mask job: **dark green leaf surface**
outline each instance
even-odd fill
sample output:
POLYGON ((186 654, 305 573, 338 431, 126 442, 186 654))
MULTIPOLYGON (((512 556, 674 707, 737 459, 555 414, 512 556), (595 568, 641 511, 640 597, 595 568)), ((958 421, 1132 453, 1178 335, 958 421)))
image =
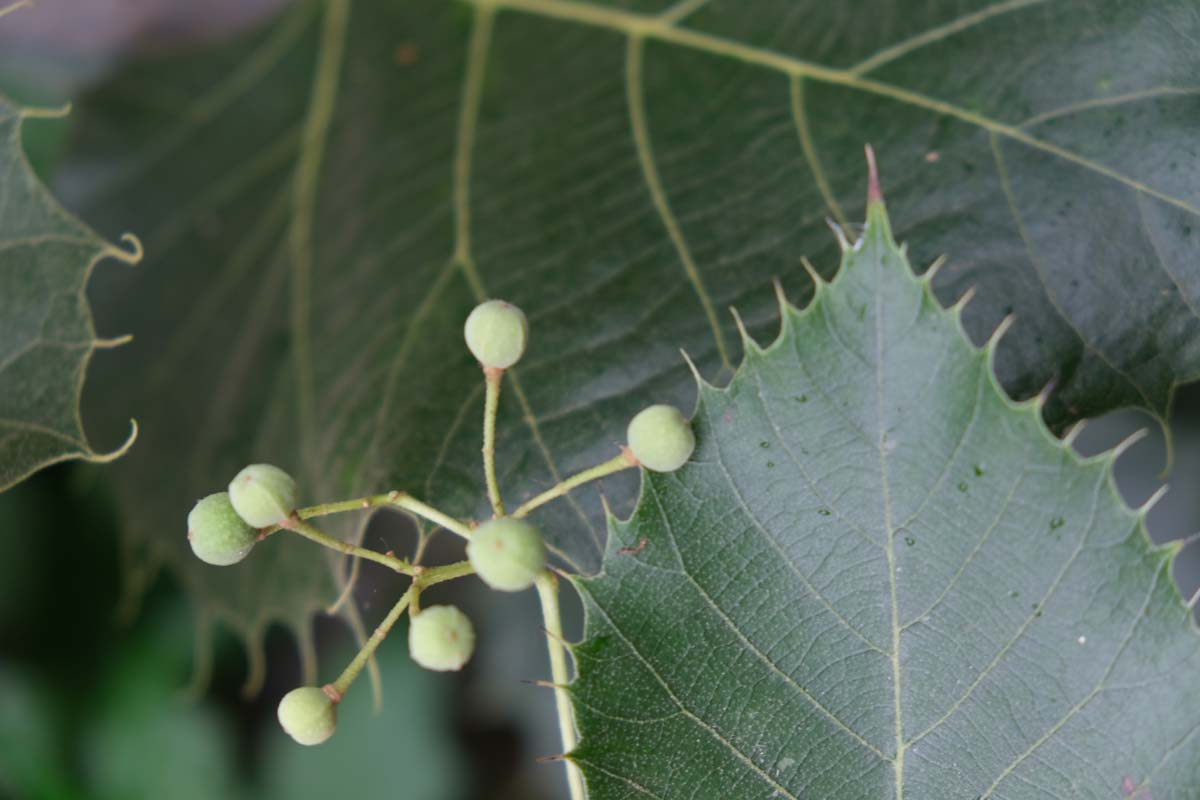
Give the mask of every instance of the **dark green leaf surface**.
POLYGON ((134 240, 132 253, 113 246, 60 207, 37 178, 22 152, 22 121, 44 112, 21 107, 0 93, 0 491, 48 464, 75 458, 104 462, 121 454, 124 448, 110 454, 97 453, 89 443, 80 417, 79 400, 87 366, 94 350, 119 344, 119 340, 97 339, 84 292, 93 267, 104 257, 136 262, 140 256, 134 240))
POLYGON ((591 800, 615 798, 1037 798, 1196 798, 1200 790, 1200 638, 1169 572, 1174 547, 1153 548, 1138 514, 1124 505, 1111 482, 1111 454, 1085 462, 1044 428, 1036 402, 1013 404, 992 377, 993 344, 976 351, 961 329, 957 311, 941 309, 927 281, 914 278, 879 205, 834 280, 802 312, 785 305, 779 338, 765 351, 748 341, 745 361, 726 390, 702 385, 696 422, 699 446, 689 466, 671 475, 646 474, 640 503, 628 522, 613 521, 602 574, 578 580, 588 614, 585 639, 576 649, 579 676, 572 690, 583 740, 574 757, 587 775, 591 800))
MULTIPOLYGON (((268 561, 258 552, 233 575, 194 563, 181 536, 185 510, 251 460, 275 461, 298 475, 311 502, 390 488, 406 489, 464 516, 486 515, 478 453, 483 383, 461 340, 461 323, 476 299, 498 295, 526 308, 532 327, 531 349, 506 385, 500 428, 500 476, 511 503, 614 454, 630 415, 650 401, 690 404, 692 388, 678 351, 684 347, 714 382, 728 379, 740 345, 726 307, 736 303, 753 333, 773 325, 772 276, 807 298, 802 254, 829 275, 838 253, 824 220, 859 217, 862 142, 874 142, 889 177, 898 230, 913 241, 916 264, 949 255, 937 285, 944 298, 978 286, 967 327, 983 334, 1011 311, 1017 322, 996 356, 1000 377, 1020 396, 1059 378, 1048 412, 1056 423, 1132 402, 1163 412, 1175 382, 1199 371, 1197 233, 1198 20, 1190 1, 877 4, 867 14, 839 3, 714 0, 669 6, 663 1, 593 4, 548 0, 331 2, 298 4, 274 24, 218 49, 137 62, 82 102, 78 133, 61 185, 65 198, 104 230, 131 226, 143 234, 151 263, 137 274, 104 276, 93 293, 106 321, 139 337, 132 348, 99 366, 93 402, 143 421, 144 444, 119 471, 132 531, 151 560, 186 565, 188 580, 215 608, 251 629, 331 600, 336 588, 317 552, 294 547, 268 561)), ((587 573, 598 566, 604 533, 594 488, 537 516, 568 564, 587 573)), ((628 474, 602 487, 617 510, 628 510, 634 482, 628 474)))

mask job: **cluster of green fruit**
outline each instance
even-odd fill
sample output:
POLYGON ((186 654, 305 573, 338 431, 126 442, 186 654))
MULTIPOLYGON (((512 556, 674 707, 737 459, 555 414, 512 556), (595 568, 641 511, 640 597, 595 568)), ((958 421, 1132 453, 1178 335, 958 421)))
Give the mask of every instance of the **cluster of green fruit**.
MULTIPOLYGON (((274 530, 302 524, 298 511, 296 482, 287 472, 270 464, 253 464, 238 472, 226 490, 200 499, 188 515, 188 539, 195 555, 211 565, 226 566, 242 561, 258 541, 274 530)), ((492 589, 513 593, 530 588, 547 569, 547 551, 540 533, 524 520, 504 515, 501 508, 497 516, 472 530, 466 548, 470 569, 492 589)), ((409 651, 416 664, 434 671, 456 671, 466 664, 474 651, 475 635, 471 621, 461 610, 448 604, 418 609, 414 599, 410 609, 409 651)), ((687 461, 696 446, 689 422, 672 406, 654 405, 637 414, 628 425, 628 466, 640 465, 659 472, 675 471, 687 461)), ((466 344, 485 370, 498 374, 515 364, 524 352, 528 333, 527 319, 519 307, 494 299, 477 306, 468 317, 464 331, 466 344)), ((336 726, 336 706, 345 687, 340 682, 322 687, 306 686, 292 690, 280 702, 277 715, 284 730, 297 742, 307 745, 319 744, 331 736, 336 726)))

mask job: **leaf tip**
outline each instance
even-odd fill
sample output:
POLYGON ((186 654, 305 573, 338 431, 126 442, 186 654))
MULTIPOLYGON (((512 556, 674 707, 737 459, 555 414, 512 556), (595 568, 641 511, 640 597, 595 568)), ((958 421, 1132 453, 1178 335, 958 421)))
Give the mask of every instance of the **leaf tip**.
POLYGON ((863 233, 863 241, 873 234, 889 244, 894 241, 888 216, 880 187, 877 164, 874 151, 870 144, 864 146, 868 169, 868 184, 866 218, 866 227, 863 233))
POLYGON ((868 168, 868 185, 867 202, 868 206, 876 204, 882 204, 883 200, 879 184, 879 179, 877 165, 874 151, 872 146, 869 143, 864 145, 864 150, 868 168))

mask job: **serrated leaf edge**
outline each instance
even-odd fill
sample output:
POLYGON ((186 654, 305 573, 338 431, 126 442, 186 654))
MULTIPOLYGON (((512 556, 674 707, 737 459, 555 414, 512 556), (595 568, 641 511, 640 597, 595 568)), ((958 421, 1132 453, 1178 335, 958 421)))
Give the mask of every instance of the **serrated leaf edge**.
MULTIPOLYGON (((1102 465, 1109 490, 1133 517, 1146 547, 1146 554, 1164 556, 1174 595, 1191 620, 1187 628, 1200 637, 1200 624, 1191 612, 1200 597, 1200 590, 1192 599, 1186 598, 1173 574, 1176 558, 1196 536, 1176 538, 1160 544, 1153 541, 1145 522, 1148 513, 1169 488, 1164 484, 1138 507, 1131 507, 1121 495, 1115 482, 1114 464, 1126 451, 1148 434, 1145 428, 1139 429, 1108 450, 1089 456, 1080 454, 1070 445, 1081 424, 1072 428, 1060 439, 1045 422, 1043 411, 1054 387, 1052 382, 1031 398, 1019 401, 1011 399, 997 378, 995 361, 998 345, 1016 321, 1012 315, 1005 316, 982 345, 975 345, 963 325, 963 312, 975 293, 973 286, 947 307, 937 299, 932 283, 945 258, 939 256, 923 274, 917 274, 909 262, 905 245, 897 245, 893 238, 885 206, 881 200, 867 204, 867 224, 854 244, 843 249, 843 256, 833 280, 825 281, 806 259, 802 260, 814 286, 810 301, 802 308, 791 303, 778 279, 775 287, 780 316, 779 333, 765 348, 750 335, 736 310, 731 308, 743 347, 743 357, 728 384, 718 387, 703 377, 685 352, 683 356, 690 368, 697 387, 696 404, 692 412, 693 419, 707 395, 728 395, 741 375, 746 365, 769 356, 784 345, 793 323, 815 312, 825 294, 830 291, 847 265, 846 254, 859 250, 870 236, 882 235, 904 258, 907 274, 920 288, 923 300, 953 318, 959 335, 975 355, 985 355, 987 379, 1007 410, 1035 417, 1035 426, 1049 443, 1065 453, 1071 463, 1081 468, 1102 465)), ((605 579, 607 565, 624 541, 619 535, 642 509, 648 475, 643 468, 636 502, 628 517, 620 519, 605 502, 604 509, 608 538, 600 569, 595 575, 567 575, 580 597, 586 596, 588 584, 605 579)), ((563 756, 580 768, 586 783, 587 773, 572 755, 587 744, 582 739, 576 749, 563 756)), ((565 689, 574 706, 578 702, 574 688, 578 678, 577 673, 565 689)), ((576 649, 588 641, 586 634, 580 642, 566 644, 574 659, 576 649)), ((584 601, 584 631, 589 630, 591 610, 584 601)), ((843 240, 838 226, 830 225, 841 244, 843 240)))
MULTIPOLYGON (((49 119, 65 117, 72 111, 69 103, 59 108, 41 108, 20 105, 1 93, 0 99, 16 110, 14 151, 18 169, 29 176, 32 191, 41 195, 51 211, 82 234, 84 241, 92 244, 98 249, 84 268, 79 292, 86 315, 86 323, 92 339, 83 358, 74 390, 74 418, 80 432, 84 432, 80 402, 90 362, 96 350, 120 347, 132 341, 131 334, 109 338, 97 338, 91 307, 86 298, 87 287, 97 264, 108 257, 128 265, 137 265, 145 255, 141 240, 131 232, 122 233, 119 240, 128 250, 107 240, 62 207, 38 177, 27 157, 22 140, 24 122, 29 119, 49 119)), ((84 434, 78 441, 70 440, 78 449, 34 464, 5 483, 0 483, 0 492, 5 491, 40 470, 54 464, 77 459, 93 463, 109 463, 125 455, 136 441, 139 431, 136 419, 130 419, 130 432, 124 441, 110 452, 99 452, 93 449, 84 434)), ((19 2, 0 10, 0 16, 27 5, 19 2)), ((56 438, 67 439, 55 433, 56 438)))

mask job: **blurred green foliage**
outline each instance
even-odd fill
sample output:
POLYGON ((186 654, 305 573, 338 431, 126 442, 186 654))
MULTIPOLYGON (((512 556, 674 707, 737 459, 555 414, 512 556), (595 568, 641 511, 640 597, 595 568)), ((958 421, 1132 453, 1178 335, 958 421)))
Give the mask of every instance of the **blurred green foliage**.
MULTIPOLYGON (((27 800, 86 798, 93 800, 251 798, 299 800, 334 797, 350 785, 362 800, 403 796, 442 800, 464 796, 467 776, 450 713, 454 682, 416 668, 405 655, 403 634, 392 638, 379 653, 387 706, 376 715, 366 681, 349 694, 341 708, 339 732, 326 746, 302 749, 275 727, 273 704, 287 687, 271 679, 262 699, 246 704, 235 695, 243 665, 237 647, 218 648, 214 683, 198 697, 186 692, 193 665, 193 621, 180 591, 164 581, 155 587, 132 624, 123 624, 116 616, 119 598, 116 522, 93 468, 79 465, 55 468, 0 496, 0 797, 27 800), (244 759, 243 747, 256 755, 244 759)), ((323 675, 350 658, 348 637, 341 636, 324 660, 323 675)), ((287 671, 286 645, 271 655, 276 674, 287 671)))

